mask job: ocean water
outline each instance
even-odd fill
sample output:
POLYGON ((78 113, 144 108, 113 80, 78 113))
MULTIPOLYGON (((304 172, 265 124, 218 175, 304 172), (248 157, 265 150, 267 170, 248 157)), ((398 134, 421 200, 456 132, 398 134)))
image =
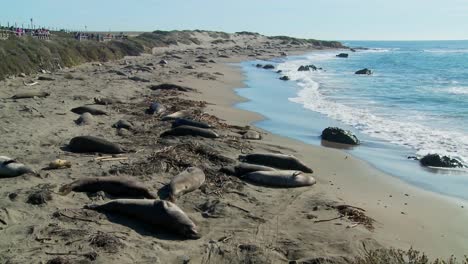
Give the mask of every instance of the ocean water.
POLYGON ((241 64, 246 78, 246 89, 239 89, 237 93, 250 100, 238 105, 238 107, 263 114, 265 119, 255 125, 277 134, 297 139, 306 143, 318 145, 322 144, 320 137, 321 131, 328 126, 337 126, 352 130, 362 141, 362 145, 343 150, 368 162, 380 170, 420 187, 450 196, 468 199, 468 171, 464 169, 433 169, 421 167, 417 161, 408 160, 407 156, 420 156, 430 153, 440 153, 456 158, 468 166, 468 41, 368 42, 355 42, 344 42, 346 46, 370 48, 356 52, 344 51, 350 55, 347 59, 334 57, 339 51, 319 51, 299 56, 294 56, 268 61, 249 61, 241 64), (305 72, 297 72, 298 66, 313 64, 324 69, 323 71, 305 72), (276 67, 275 71, 260 69, 254 66, 258 63, 273 63, 276 67), (367 67, 375 73, 370 76, 355 75, 354 71, 367 67), (282 74, 287 75, 292 79, 288 83, 278 79, 282 74), (282 70, 281 74, 275 73, 277 69, 282 70))

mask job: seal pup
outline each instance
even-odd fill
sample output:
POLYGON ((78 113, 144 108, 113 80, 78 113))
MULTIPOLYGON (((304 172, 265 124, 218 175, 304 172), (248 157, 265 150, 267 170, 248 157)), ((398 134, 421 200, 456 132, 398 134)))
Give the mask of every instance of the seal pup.
POLYGON ((262 171, 276 171, 276 169, 271 167, 253 164, 245 163, 241 163, 235 166, 224 167, 220 170, 223 172, 230 175, 241 176, 251 172, 262 171))
POLYGON ((33 170, 25 165, 5 156, 0 156, 0 178, 4 178, 15 177, 25 174, 30 173, 35 175, 39 174, 33 170))
POLYGON ((253 182, 263 185, 277 187, 297 187, 310 186, 315 184, 316 180, 310 175, 304 174, 300 171, 288 170, 278 170, 276 171, 258 171, 249 173, 241 176, 242 179, 246 179, 253 182))
POLYGON ((164 132, 160 135, 161 137, 170 136, 198 136, 208 138, 218 138, 219 136, 218 134, 210 130, 192 126, 182 125, 184 126, 179 126, 172 129, 164 132))
POLYGON ((176 205, 168 201, 141 199, 117 199, 101 205, 88 205, 83 208, 93 210, 100 212, 104 212, 117 213, 131 217, 148 224, 157 228, 166 228, 181 235, 186 238, 193 239, 197 239, 201 237, 198 232, 195 223, 176 205))
POLYGON ((113 176, 107 177, 96 177, 80 179, 73 182, 65 185, 61 187, 59 191, 61 195, 66 195, 72 191, 77 192, 89 192, 93 193, 103 191, 113 196, 124 197, 128 197, 137 198, 142 197, 150 199, 155 199, 156 197, 142 184, 134 180, 123 177, 113 176))
POLYGON ((151 115, 155 114, 159 114, 165 111, 166 110, 164 106, 156 102, 152 102, 154 103, 151 103, 148 109, 146 109, 146 114, 150 114, 151 115))
POLYGON ((94 108, 90 106, 81 106, 71 109, 71 110, 73 113, 80 114, 80 115, 86 113, 86 112, 91 114, 94 115, 107 115, 107 112, 104 111, 99 109, 94 108))
POLYGON ((81 153, 92 153, 94 152, 110 154, 118 154, 126 152, 126 150, 117 144, 113 143, 101 138, 92 136, 79 136, 71 139, 68 146, 72 152, 81 153))
POLYGON ((301 161, 292 155, 278 154, 264 153, 266 154, 257 154, 239 155, 239 159, 244 162, 273 167, 276 168, 286 170, 298 170, 307 173, 313 173, 313 170, 307 166, 301 161))
POLYGON ((51 93, 40 91, 28 91, 30 92, 25 92, 16 94, 11 97, 11 99, 25 99, 37 97, 40 98, 44 98, 49 96, 50 94, 51 93))
POLYGON ((182 118, 186 117, 190 115, 190 112, 186 110, 181 110, 165 116, 161 119, 162 121, 173 120, 178 118, 182 118))
POLYGON ((172 127, 174 128, 180 126, 190 126, 202 128, 208 129, 206 128, 212 128, 212 126, 206 123, 202 122, 200 122, 185 118, 178 118, 172 123, 172 127))
POLYGON ((93 115, 87 112, 85 112, 76 120, 75 121, 76 124, 81 126, 85 125, 89 125, 93 123, 94 120, 93 115))
POLYGON ((202 186, 205 181, 205 176, 204 172, 200 169, 195 167, 190 167, 185 170, 174 177, 169 184, 169 197, 170 201, 174 202, 177 196, 193 191, 197 189, 202 186))

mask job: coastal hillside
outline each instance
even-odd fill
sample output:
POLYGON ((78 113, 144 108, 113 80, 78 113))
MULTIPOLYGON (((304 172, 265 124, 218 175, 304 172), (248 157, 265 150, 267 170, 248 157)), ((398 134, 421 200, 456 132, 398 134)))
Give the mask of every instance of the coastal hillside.
POLYGON ((10 37, 9 39, 0 41, 0 80, 8 76, 17 75, 21 73, 30 74, 39 72, 43 70, 54 71, 61 68, 75 66, 87 62, 99 61, 104 62, 119 59, 125 56, 135 56, 146 52, 150 53, 155 48, 172 48, 194 46, 200 46, 209 47, 213 45, 224 47, 243 46, 260 44, 318 48, 337 48, 342 47, 341 43, 334 41, 325 41, 310 39, 301 39, 282 36, 264 36, 258 33, 246 32, 240 32, 232 34, 221 32, 194 30, 196 31, 156 31, 149 33, 145 33, 125 39, 102 42, 88 40, 84 41, 77 41, 73 35, 59 32, 52 34, 50 40, 41 40, 29 37, 10 37))

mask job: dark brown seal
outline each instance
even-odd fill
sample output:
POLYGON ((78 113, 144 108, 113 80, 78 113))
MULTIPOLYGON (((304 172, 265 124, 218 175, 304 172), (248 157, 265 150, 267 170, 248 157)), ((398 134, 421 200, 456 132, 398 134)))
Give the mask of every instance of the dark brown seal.
POLYGON ((257 154, 239 155, 239 159, 244 162, 250 163, 272 167, 285 170, 298 170, 307 173, 313 173, 313 170, 301 161, 295 157, 291 155, 277 154, 266 153, 264 154, 257 154))
POLYGON ((156 197, 142 184, 131 179, 123 177, 97 177, 80 179, 73 182, 65 185, 60 188, 60 194, 65 195, 72 191, 77 192, 90 192, 92 193, 102 191, 109 194, 113 196, 122 197, 127 197, 138 198, 142 197, 150 199, 155 199, 156 197))
POLYGON ((210 130, 197 127, 189 126, 183 125, 185 126, 180 126, 164 132, 161 135, 161 137, 170 136, 198 136, 208 138, 218 138, 219 136, 218 134, 213 131, 210 130))
POLYGON ((93 115, 107 115, 107 112, 104 111, 96 108, 94 108, 90 106, 81 106, 79 107, 78 107, 71 109, 72 112, 78 114, 89 113, 93 115))
POLYGON ((86 209, 95 210, 101 212, 106 212, 117 213, 131 217, 148 224, 157 228, 166 228, 190 239, 198 239, 200 237, 195 224, 177 205, 168 201, 139 199, 117 199, 101 205, 91 205, 85 206, 86 209))
POLYGON ((126 152, 126 150, 117 144, 108 141, 104 139, 92 136, 79 136, 71 139, 68 146, 70 151, 78 153, 92 153, 97 152, 95 153, 117 154, 126 152))
POLYGON ((26 92, 15 94, 17 95, 12 96, 12 99, 24 99, 37 97, 40 98, 48 97, 50 94, 51 93, 40 91, 28 91, 30 92, 26 92))

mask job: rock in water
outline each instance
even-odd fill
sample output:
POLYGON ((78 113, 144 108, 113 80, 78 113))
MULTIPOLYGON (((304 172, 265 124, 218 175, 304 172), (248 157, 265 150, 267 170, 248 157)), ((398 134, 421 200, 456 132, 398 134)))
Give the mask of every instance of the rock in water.
POLYGON ((259 184, 268 186, 279 187, 297 187, 310 186, 315 184, 316 180, 310 175, 304 174, 300 171, 288 170, 280 170, 276 171, 258 171, 249 173, 240 177, 259 184))
POLYGON ((78 153, 92 153, 97 152, 95 153, 117 154, 126 152, 122 147, 117 144, 113 143, 101 138, 92 136, 78 136, 71 139, 68 146, 70 151, 78 153))
POLYGON ((426 166, 436 167, 455 168, 462 168, 463 164, 458 160, 454 158, 451 158, 447 156, 436 154, 429 154, 420 159, 420 161, 421 165, 426 166))
POLYGON ((365 68, 366 69, 362 69, 355 72, 355 74, 362 75, 371 75, 372 73, 373 72, 369 69, 365 68))
POLYGON ((287 76, 283 76, 278 79, 285 81, 287 81, 291 79, 287 76))
POLYGON ((218 138, 219 136, 218 134, 213 131, 207 129, 196 127, 184 125, 183 126, 179 126, 167 131, 166 131, 160 135, 161 137, 170 136, 198 136, 208 138, 218 138))
POLYGON ((356 136, 350 131, 341 129, 342 128, 334 127, 329 127, 325 129, 324 129, 321 136, 323 140, 339 143, 352 145, 356 145, 360 144, 360 142, 356 136))
POLYGON ((239 155, 239 159, 244 162, 262 165, 279 169, 286 170, 298 170, 307 173, 313 173, 313 170, 298 159, 292 155, 278 154, 264 153, 266 154, 257 154, 239 155))
POLYGON ((263 66, 263 69, 274 69, 275 68, 274 65, 270 64, 267 64, 263 66))
POLYGON ((343 58, 348 58, 349 55, 346 53, 341 53, 337 55, 336 56, 336 57, 343 58))
POLYGON ((314 65, 301 65, 298 69, 298 71, 316 71, 318 68, 314 65))

